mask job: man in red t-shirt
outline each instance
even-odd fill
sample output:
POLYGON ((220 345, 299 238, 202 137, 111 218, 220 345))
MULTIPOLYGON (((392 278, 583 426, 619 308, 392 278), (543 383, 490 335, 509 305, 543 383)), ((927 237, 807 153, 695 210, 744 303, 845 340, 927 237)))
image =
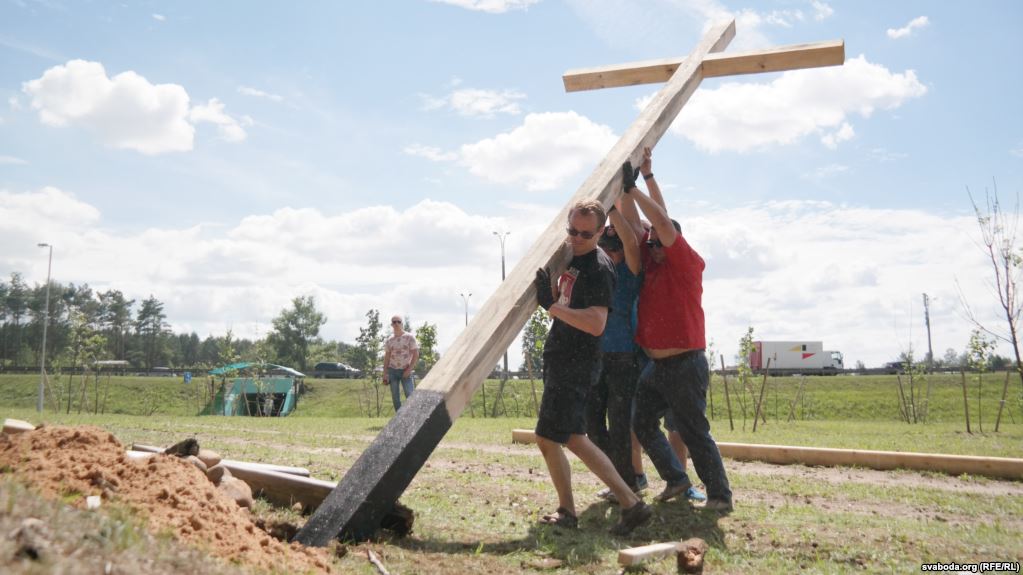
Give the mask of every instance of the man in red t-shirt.
MULTIPOLYGON (((645 372, 637 391, 633 425, 635 433, 660 474, 668 483, 667 491, 685 492, 691 485, 689 478, 670 462, 671 449, 659 426, 659 418, 669 408, 679 432, 690 453, 696 472, 707 488, 707 509, 726 511, 732 510, 732 493, 718 448, 710 433, 710 424, 706 417, 706 395, 709 383, 709 368, 705 353, 705 331, 702 304, 702 275, 705 265, 703 260, 682 236, 680 225, 669 217, 651 166, 651 150, 646 148, 640 170, 651 194, 644 194, 635 185, 636 173, 628 161, 623 167, 625 202, 634 201, 653 227, 640 245, 645 276, 639 299, 636 341, 653 361, 653 368, 645 372)), ((643 233, 637 217, 631 222, 638 233, 643 233)), ((623 214, 635 214, 635 210, 623 210, 623 214)))

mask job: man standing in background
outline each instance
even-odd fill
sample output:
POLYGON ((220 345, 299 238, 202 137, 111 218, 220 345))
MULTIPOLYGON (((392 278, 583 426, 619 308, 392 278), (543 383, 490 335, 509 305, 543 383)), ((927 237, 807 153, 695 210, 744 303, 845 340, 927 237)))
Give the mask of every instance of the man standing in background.
POLYGON ((385 341, 385 346, 383 384, 390 384, 392 402, 396 413, 401 406, 399 384, 403 391, 407 402, 414 389, 413 372, 419 357, 419 349, 417 340, 412 334, 404 331, 402 319, 398 316, 393 316, 390 323, 394 333, 385 341))

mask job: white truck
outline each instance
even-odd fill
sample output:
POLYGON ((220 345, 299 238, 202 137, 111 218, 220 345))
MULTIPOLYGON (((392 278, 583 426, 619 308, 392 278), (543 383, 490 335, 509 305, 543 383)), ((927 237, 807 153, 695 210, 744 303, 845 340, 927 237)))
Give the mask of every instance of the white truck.
POLYGON ((750 358, 750 368, 755 371, 761 371, 768 368, 768 360, 770 360, 769 369, 772 374, 835 374, 844 369, 842 352, 824 350, 822 341, 754 341, 750 358))

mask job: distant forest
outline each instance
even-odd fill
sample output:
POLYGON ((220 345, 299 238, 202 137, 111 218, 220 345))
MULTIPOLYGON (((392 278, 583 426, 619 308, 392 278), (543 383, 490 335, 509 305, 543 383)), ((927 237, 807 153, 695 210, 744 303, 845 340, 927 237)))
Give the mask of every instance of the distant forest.
MULTIPOLYGON (((129 362, 131 369, 148 371, 156 367, 200 369, 219 366, 239 361, 264 361, 292 367, 305 372, 320 361, 342 362, 371 373, 377 366, 386 334, 375 309, 367 312, 367 326, 360 329, 359 341, 355 344, 322 339, 318 332, 328 319, 316 309, 314 297, 298 297, 273 320, 273 330, 257 341, 236 337, 229 331, 225 335, 200 337, 197 333, 174 333, 170 329, 163 303, 153 295, 141 301, 126 298, 120 290, 95 291, 87 285, 50 283, 48 319, 45 313, 47 297, 45 285, 28 286, 19 272, 13 272, 8 280, 0 282, 0 371, 16 368, 37 368, 41 365, 45 324, 46 363, 48 372, 56 372, 63 368, 77 369, 102 360, 121 360, 129 362)), ((422 350, 419 370, 425 372, 436 360, 436 326, 425 322, 415 330, 422 350)))

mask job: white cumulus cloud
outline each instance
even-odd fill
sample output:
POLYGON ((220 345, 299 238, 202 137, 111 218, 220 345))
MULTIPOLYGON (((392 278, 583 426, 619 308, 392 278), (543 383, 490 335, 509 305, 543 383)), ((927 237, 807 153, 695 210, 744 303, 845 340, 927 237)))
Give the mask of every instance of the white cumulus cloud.
POLYGON ((31 108, 37 111, 41 122, 54 127, 79 126, 93 133, 105 144, 113 148, 134 150, 151 155, 193 149, 195 132, 194 122, 210 122, 216 124, 223 138, 233 142, 243 140, 246 134, 239 122, 226 114, 221 103, 215 99, 191 109, 189 95, 182 86, 175 84, 154 84, 133 71, 126 71, 109 78, 102 64, 83 60, 72 60, 63 65, 55 66, 45 71, 41 77, 24 83, 21 90, 31 98, 31 108))
POLYGON ((541 0, 431 0, 434 2, 452 5, 474 11, 479 11, 496 14, 504 13, 509 11, 518 10, 526 10, 529 6, 539 3, 541 0))
POLYGON ((472 174, 503 184, 522 184, 529 191, 542 191, 554 189, 564 184, 584 168, 599 163, 618 138, 608 126, 598 124, 572 111, 535 114, 528 114, 520 126, 508 132, 470 144, 463 145, 459 151, 460 161, 472 174))
POLYGON ((920 16, 910 21, 906 26, 897 29, 887 28, 887 36, 892 39, 898 39, 910 36, 914 30, 923 28, 929 25, 929 20, 927 16, 920 16))
MULTIPOLYGON (((219 133, 224 140, 231 142, 238 142, 246 139, 247 134, 236 119, 224 113, 224 104, 214 97, 206 105, 196 105, 190 109, 188 119, 194 123, 200 123, 207 122, 216 125, 219 133)), ((243 122, 251 125, 251 119, 243 118, 243 122)))
MULTIPOLYGON (((114 288, 137 300, 153 294, 162 301, 174 330, 219 335, 231 328, 239 338, 264 336, 274 317, 297 295, 313 295, 329 319, 322 336, 353 342, 369 308, 411 316, 413 324, 438 323, 442 352, 464 326, 462 292, 472 292, 468 312, 473 316, 500 284, 499 244, 492 231, 511 230, 506 247, 509 274, 557 212, 556 207, 507 204, 501 219, 470 213, 450 203, 426 200, 404 209, 378 204, 334 215, 309 207, 284 208, 216 226, 169 227, 135 232, 104 229, 99 210, 64 190, 47 188, 28 192, 0 191, 0 278, 19 270, 30 284, 45 281, 46 260, 35 246, 40 240, 54 244, 54 274, 64 283, 87 284, 98 290, 114 288)), ((942 327, 934 341, 935 349, 964 348, 971 327, 958 313, 955 276, 984 321, 997 321, 998 308, 985 283, 991 272, 973 239, 976 227, 973 215, 938 215, 912 209, 886 210, 807 201, 776 201, 729 208, 680 206, 669 198, 669 212, 687 215, 681 222, 687 238, 706 260, 704 301, 708 337, 730 362, 746 327, 752 325, 758 338, 770 340, 823 340, 827 348, 842 350, 851 366, 857 359, 874 366, 893 359, 909 345, 927 346, 921 327, 920 292, 932 296, 931 320, 942 327)))
POLYGON ((830 149, 837 149, 839 143, 850 140, 855 136, 855 132, 852 126, 846 122, 844 122, 841 127, 834 131, 826 134, 821 139, 823 144, 830 149))
MULTIPOLYGON (((917 79, 915 72, 893 73, 883 66, 868 62, 863 55, 845 61, 844 66, 812 70, 788 71, 769 83, 726 83, 717 88, 697 91, 681 111, 670 131, 693 142, 697 147, 710 152, 743 151, 771 146, 793 144, 810 135, 818 134, 825 145, 832 147, 856 134, 849 118, 854 114, 868 119, 877 109, 886 110, 898 108, 910 99, 923 96, 928 89, 917 79)), ((650 101, 651 96, 638 100, 636 108, 641 109, 650 101)))

